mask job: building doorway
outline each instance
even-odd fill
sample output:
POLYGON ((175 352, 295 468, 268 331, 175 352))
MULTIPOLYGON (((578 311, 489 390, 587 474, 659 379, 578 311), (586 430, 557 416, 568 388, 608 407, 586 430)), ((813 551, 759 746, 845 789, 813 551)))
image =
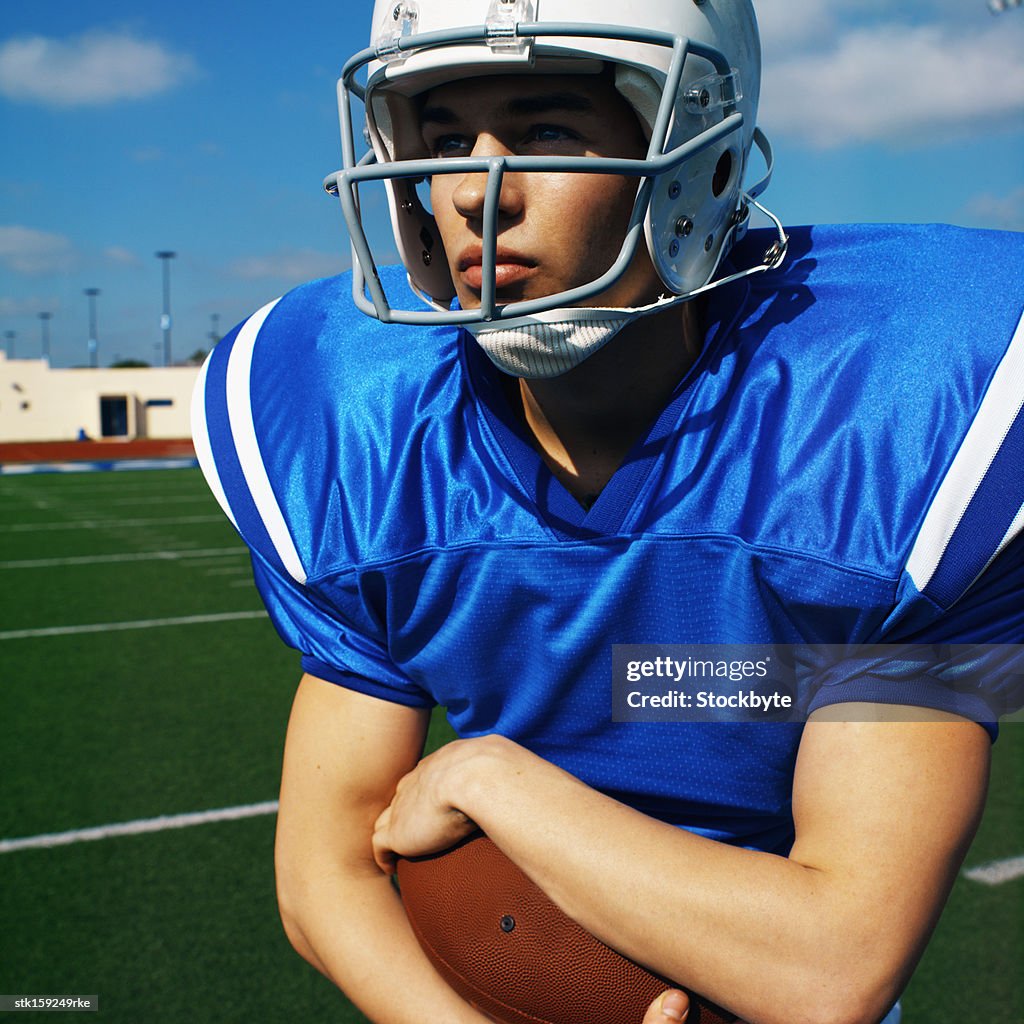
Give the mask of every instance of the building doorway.
POLYGON ((127 437, 129 433, 128 400, 126 396, 100 396, 101 437, 127 437))

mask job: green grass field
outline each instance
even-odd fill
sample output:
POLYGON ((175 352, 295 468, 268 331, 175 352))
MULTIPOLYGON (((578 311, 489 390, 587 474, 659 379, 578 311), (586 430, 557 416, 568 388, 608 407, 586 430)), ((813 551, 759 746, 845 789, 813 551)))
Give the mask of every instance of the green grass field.
MULTIPOLYGON (((243 546, 209 496, 197 470, 0 476, 0 724, 0 840, 271 801, 276 795, 285 724, 299 669, 296 654, 282 647, 265 617, 209 618, 260 611, 243 546), (95 632, 71 628, 106 624, 95 632)), ((265 814, 240 820, 0 853, 0 994, 99 994, 102 1019, 120 1022, 342 1022, 363 1020, 334 989, 291 951, 277 922, 272 873, 273 816, 265 814)), ((974 1019, 990 1024, 1022 1024, 1024 1012, 1020 981, 1024 942, 1020 878, 991 888, 961 877, 934 939, 904 1000, 906 1024, 974 1019)), ((996 744, 990 804, 967 865, 971 866, 1024 853, 1024 724, 1011 724, 996 744)))

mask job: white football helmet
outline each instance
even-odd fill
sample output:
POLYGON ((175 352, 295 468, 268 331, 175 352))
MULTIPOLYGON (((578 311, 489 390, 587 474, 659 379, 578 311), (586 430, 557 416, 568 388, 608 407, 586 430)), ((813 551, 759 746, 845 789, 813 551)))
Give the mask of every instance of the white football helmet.
POLYGON ((371 46, 346 62, 338 86, 345 168, 325 179, 325 188, 341 200, 353 244, 354 299, 359 308, 385 322, 465 325, 510 320, 561 308, 586 306, 586 300, 609 287, 628 267, 642 236, 668 295, 686 298, 726 280, 778 266, 784 258, 787 238, 780 222, 770 213, 779 235, 760 263, 710 283, 724 255, 747 228, 750 207, 768 184, 772 168, 771 149, 756 123, 760 76, 760 43, 751 0, 375 0, 371 46), (642 160, 555 156, 458 157, 428 158, 420 133, 414 96, 443 83, 480 75, 524 73, 594 73, 612 65, 617 89, 632 106, 650 141, 642 160), (544 298, 501 304, 495 301, 494 257, 497 240, 497 199, 504 172, 603 171, 640 179, 629 228, 614 264, 598 279, 544 298), (483 227, 483 286, 479 309, 451 309, 455 291, 437 225, 415 186, 433 174, 486 172, 488 198, 483 227), (369 180, 384 180, 396 243, 412 286, 434 309, 393 309, 380 283, 360 215, 359 185, 369 180), (761 150, 768 169, 757 185, 742 187, 752 143, 761 150), (352 98, 363 101, 369 153, 358 161, 352 98))

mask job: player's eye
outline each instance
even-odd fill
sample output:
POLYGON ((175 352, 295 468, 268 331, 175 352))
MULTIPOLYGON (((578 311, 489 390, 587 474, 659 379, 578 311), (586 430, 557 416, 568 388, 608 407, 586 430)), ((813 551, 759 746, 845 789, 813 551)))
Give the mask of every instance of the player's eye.
POLYGON ((469 155, 473 149, 466 135, 447 134, 440 136, 432 142, 428 142, 432 157, 452 157, 469 155))
POLYGON ((573 145, 578 142, 580 136, 574 131, 563 126, 550 124, 538 124, 531 127, 524 141, 529 144, 546 148, 555 148, 573 145))

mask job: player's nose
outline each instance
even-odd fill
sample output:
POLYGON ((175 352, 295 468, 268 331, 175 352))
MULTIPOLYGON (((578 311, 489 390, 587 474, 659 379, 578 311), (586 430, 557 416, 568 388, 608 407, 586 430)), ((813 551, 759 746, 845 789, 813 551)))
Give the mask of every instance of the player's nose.
MULTIPOLYGON (((462 176, 452 194, 453 203, 457 211, 468 220, 481 220, 484 214, 489 181, 494 180, 500 175, 500 184, 492 187, 499 187, 498 202, 498 215, 508 218, 522 212, 523 194, 518 182, 518 175, 500 171, 496 168, 488 172, 471 172, 462 176)), ((501 157, 511 155, 511 151, 498 138, 483 132, 475 140, 471 157, 501 157)))

